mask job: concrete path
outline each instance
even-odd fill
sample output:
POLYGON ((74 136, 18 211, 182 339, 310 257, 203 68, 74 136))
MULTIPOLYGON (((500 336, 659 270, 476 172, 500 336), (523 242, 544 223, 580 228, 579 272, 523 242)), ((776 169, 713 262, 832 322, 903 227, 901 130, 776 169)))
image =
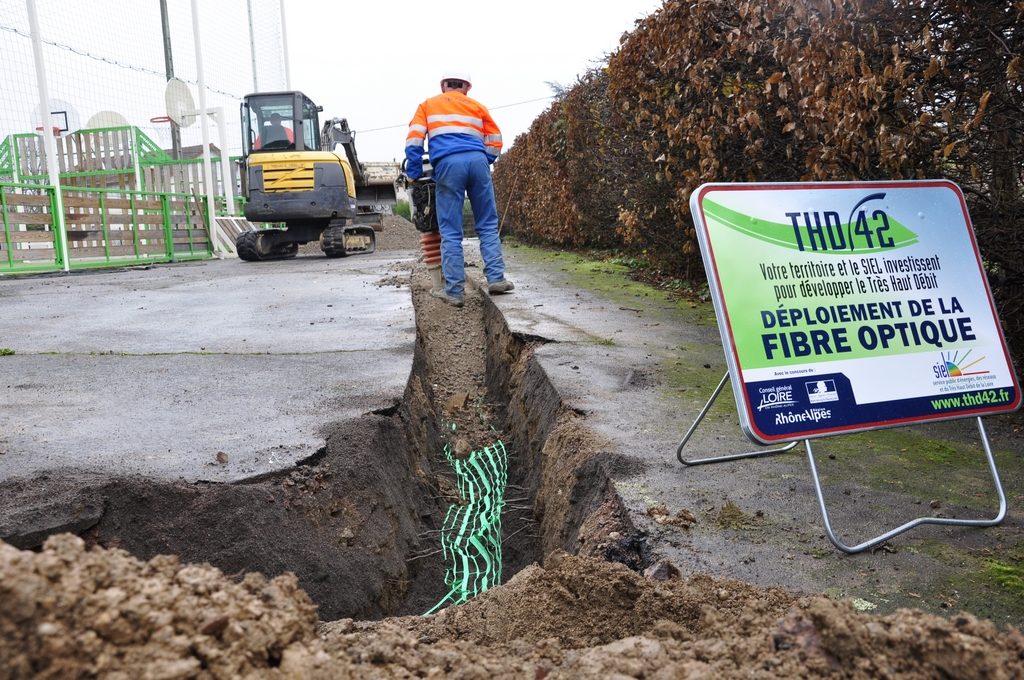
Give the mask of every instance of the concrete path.
POLYGON ((316 452, 325 442, 318 432, 319 425, 391 405, 401 395, 411 367, 415 329, 409 291, 378 283, 395 267, 407 268, 412 252, 393 252, 339 259, 311 256, 269 263, 247 263, 233 259, 197 263, 0 280, 0 347, 15 352, 0 361, 0 480, 55 468, 138 473, 159 478, 228 481, 281 469, 316 452))

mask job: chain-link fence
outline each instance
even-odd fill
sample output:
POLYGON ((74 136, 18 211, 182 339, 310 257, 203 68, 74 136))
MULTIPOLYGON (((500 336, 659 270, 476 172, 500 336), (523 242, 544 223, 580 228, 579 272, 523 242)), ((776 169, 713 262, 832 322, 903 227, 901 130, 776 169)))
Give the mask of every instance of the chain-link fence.
POLYGON ((64 135, 80 130, 131 125, 169 151, 174 147, 170 121, 152 122, 153 118, 181 115, 180 142, 183 157, 194 157, 201 152, 201 128, 198 116, 200 61, 207 109, 222 109, 225 117, 225 140, 219 140, 216 125, 211 123, 210 142, 233 156, 241 151, 237 109, 244 94, 259 90, 283 90, 287 86, 281 1, 277 0, 219 0, 215 3, 184 0, 150 0, 135 2, 52 0, 0 0, 0 92, 0 141, 14 134, 33 133, 47 125, 64 135), (34 7, 38 20, 38 40, 49 97, 48 111, 42 113, 29 11, 34 7), (173 76, 178 82, 168 89, 168 80, 173 76))

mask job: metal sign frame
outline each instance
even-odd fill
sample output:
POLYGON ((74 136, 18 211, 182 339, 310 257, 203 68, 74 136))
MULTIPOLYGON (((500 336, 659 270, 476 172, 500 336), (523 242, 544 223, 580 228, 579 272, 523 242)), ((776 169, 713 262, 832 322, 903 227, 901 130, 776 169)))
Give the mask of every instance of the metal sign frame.
POLYGON ((692 194, 690 203, 728 365, 726 374, 676 449, 677 459, 686 466, 787 452, 804 440, 827 533, 834 546, 845 552, 860 552, 922 523, 991 526, 1005 519, 1006 502, 981 416, 1019 409, 1021 395, 987 282, 962 192, 954 183, 944 180, 877 182, 704 184, 692 194), (967 520, 921 517, 858 545, 848 546, 833 533, 810 442, 812 438, 974 416, 999 498, 999 511, 993 519, 967 520), (757 444, 790 443, 778 448, 699 459, 683 459, 682 450, 730 378, 742 431, 757 444))

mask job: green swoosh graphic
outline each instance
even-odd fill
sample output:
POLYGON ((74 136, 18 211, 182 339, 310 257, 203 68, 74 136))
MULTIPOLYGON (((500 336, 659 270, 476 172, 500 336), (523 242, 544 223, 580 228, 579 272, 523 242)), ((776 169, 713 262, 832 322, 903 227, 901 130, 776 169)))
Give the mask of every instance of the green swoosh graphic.
MULTIPOLYGON (((702 203, 704 215, 714 220, 721 225, 748 236, 779 247, 807 253, 841 255, 877 253, 913 245, 919 241, 917 235, 904 225, 891 217, 888 218, 889 230, 884 234, 893 240, 894 246, 884 247, 877 245, 871 247, 863 246, 833 250, 800 250, 792 224, 786 223, 776 223, 753 217, 733 210, 705 198, 702 203)), ((880 219, 868 219, 868 224, 872 231, 883 224, 880 219)), ((841 225, 844 237, 853 231, 849 223, 841 225)), ((854 234, 854 241, 859 240, 863 241, 863 236, 854 234)))

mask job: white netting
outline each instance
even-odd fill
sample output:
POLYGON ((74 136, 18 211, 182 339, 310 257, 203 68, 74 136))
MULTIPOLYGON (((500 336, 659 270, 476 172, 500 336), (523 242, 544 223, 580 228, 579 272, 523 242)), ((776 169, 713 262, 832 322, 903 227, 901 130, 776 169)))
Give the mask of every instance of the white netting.
MULTIPOLYGON (((166 115, 165 92, 167 77, 164 34, 159 2, 52 0, 35 0, 50 109, 49 125, 69 128, 70 133, 82 128, 115 126, 122 117, 167 150, 171 147, 171 126, 167 123, 152 123, 149 119, 166 115)), ((197 3, 207 109, 222 107, 225 116, 226 150, 232 156, 241 153, 238 108, 242 97, 250 92, 286 89, 280 0, 222 0, 197 3)), ((0 0, 0 130, 0 143, 11 134, 30 133, 43 126, 27 0, 0 0)), ((200 101, 191 1, 166 0, 169 30, 168 43, 175 77, 184 80, 197 107, 200 101)), ((202 147, 199 119, 181 130, 181 147, 202 147)), ((210 142, 219 145, 215 123, 211 119, 210 142)))

